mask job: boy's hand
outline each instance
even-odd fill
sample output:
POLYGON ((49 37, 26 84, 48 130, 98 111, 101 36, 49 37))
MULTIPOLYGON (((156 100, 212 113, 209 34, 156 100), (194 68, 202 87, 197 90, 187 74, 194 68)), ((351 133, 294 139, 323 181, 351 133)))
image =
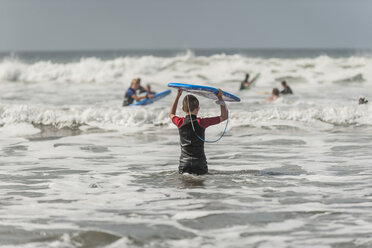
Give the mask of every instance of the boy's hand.
POLYGON ((218 89, 219 91, 217 95, 216 93, 218 100, 223 101, 222 94, 223 94, 221 89, 220 88, 218 89))
POLYGON ((178 89, 177 92, 177 97, 180 97, 182 94, 182 89, 178 89))

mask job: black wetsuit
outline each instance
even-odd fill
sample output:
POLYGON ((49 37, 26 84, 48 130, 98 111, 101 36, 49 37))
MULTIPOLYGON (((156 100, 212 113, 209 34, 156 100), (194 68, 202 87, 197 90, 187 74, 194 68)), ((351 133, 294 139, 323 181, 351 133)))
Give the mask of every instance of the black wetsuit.
POLYGON ((284 94, 293 94, 293 93, 290 87, 288 85, 279 93, 284 94))
POLYGON ((247 74, 244 80, 244 81, 241 82, 240 86, 240 90, 243 90, 249 88, 252 83, 254 82, 257 77, 255 78, 251 81, 249 81, 249 74, 247 74), (245 86, 245 84, 248 84, 248 86, 245 86))
POLYGON ((201 175, 208 173, 208 168, 206 158, 204 151, 204 142, 197 137, 196 134, 204 140, 205 134, 205 129, 199 125, 195 115, 192 115, 193 123, 195 129, 195 133, 191 124, 190 116, 186 116, 183 123, 179 128, 180 139, 181 147, 181 151, 179 169, 180 174, 187 173, 201 175))
POLYGON ((132 96, 136 94, 136 90, 135 90, 131 88, 129 88, 126 92, 124 97, 123 106, 127 106, 133 103, 134 101, 133 97, 132 96))
POLYGON ((191 123, 190 115, 181 118, 177 116, 172 116, 172 122, 178 127, 180 136, 181 153, 179 162, 179 173, 188 173, 192 174, 201 175, 208 173, 208 170, 206 158, 204 151, 204 147, 205 129, 210 126, 218 124, 221 121, 219 116, 214 117, 202 118, 197 118, 196 115, 192 115, 193 124, 196 131, 193 130, 191 123), (197 138, 198 135, 201 139, 197 138))
MULTIPOLYGON (((243 90, 243 89, 247 88, 247 87, 245 87, 245 84, 248 83, 248 81, 242 81, 240 86, 240 90, 243 90)), ((248 87, 249 87, 249 86, 248 87)))

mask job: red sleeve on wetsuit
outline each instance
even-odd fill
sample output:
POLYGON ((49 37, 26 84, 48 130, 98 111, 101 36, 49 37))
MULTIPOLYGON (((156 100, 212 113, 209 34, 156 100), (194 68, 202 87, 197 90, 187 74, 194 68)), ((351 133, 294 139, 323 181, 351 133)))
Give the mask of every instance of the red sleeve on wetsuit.
POLYGON ((210 126, 213 125, 219 124, 220 122, 220 118, 219 116, 217 117, 212 117, 200 119, 198 119, 198 123, 201 127, 205 129, 210 126))
POLYGON ((172 118, 172 122, 179 128, 181 127, 184 121, 184 117, 180 118, 180 117, 175 116, 172 118))

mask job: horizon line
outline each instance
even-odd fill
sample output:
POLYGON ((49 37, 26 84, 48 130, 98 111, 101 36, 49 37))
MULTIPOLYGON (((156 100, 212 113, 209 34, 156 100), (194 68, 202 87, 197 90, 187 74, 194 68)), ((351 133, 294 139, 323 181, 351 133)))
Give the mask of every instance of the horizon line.
POLYGON ((342 47, 331 48, 323 47, 322 48, 318 47, 296 47, 292 48, 274 47, 270 48, 266 47, 259 47, 255 48, 126 48, 110 49, 112 48, 107 49, 103 48, 95 49, 44 49, 20 50, 0 50, 0 53, 40 53, 57 52, 55 53, 62 52, 108 52, 131 51, 186 51, 184 52, 191 51, 211 51, 215 50, 222 51, 224 50, 229 51, 237 51, 241 50, 250 51, 281 51, 279 50, 286 51, 298 51, 302 50, 309 51, 317 51, 321 50, 334 51, 339 51, 343 50, 350 51, 372 51, 372 48, 362 47, 358 48, 346 47, 342 48, 342 47))

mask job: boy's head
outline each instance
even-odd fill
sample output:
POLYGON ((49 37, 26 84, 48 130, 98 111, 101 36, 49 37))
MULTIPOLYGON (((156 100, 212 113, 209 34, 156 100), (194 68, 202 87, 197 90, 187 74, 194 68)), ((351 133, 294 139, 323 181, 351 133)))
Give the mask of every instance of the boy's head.
POLYGON ((131 83, 131 88, 137 90, 139 86, 140 82, 137 78, 136 78, 132 80, 131 83))
POLYGON ((199 109, 199 102, 197 98, 195 96, 191 95, 186 95, 183 100, 183 103, 182 110, 187 113, 194 113, 198 111, 199 109))
POLYGON ((280 93, 278 89, 279 88, 273 88, 272 93, 273 95, 278 96, 279 96, 279 92, 280 93))
POLYGON ((282 81, 281 83, 283 87, 286 87, 287 85, 286 81, 282 81))

